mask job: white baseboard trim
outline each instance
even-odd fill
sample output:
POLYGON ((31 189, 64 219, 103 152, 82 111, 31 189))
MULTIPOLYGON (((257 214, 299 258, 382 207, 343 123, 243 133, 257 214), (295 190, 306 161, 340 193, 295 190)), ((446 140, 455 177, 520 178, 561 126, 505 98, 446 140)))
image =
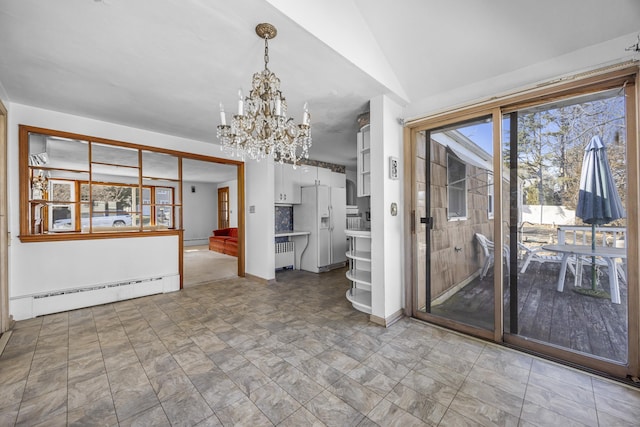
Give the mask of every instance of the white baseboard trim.
POLYGON ((370 315, 370 321, 381 326, 388 327, 400 319, 404 317, 404 309, 401 309, 396 312, 385 318, 379 317, 374 315, 370 315))
POLYGON ((16 320, 30 319, 39 316, 130 299, 156 294, 179 291, 180 275, 127 280, 118 282, 98 284, 75 288, 54 290, 43 293, 14 297, 10 299, 10 312, 16 320))

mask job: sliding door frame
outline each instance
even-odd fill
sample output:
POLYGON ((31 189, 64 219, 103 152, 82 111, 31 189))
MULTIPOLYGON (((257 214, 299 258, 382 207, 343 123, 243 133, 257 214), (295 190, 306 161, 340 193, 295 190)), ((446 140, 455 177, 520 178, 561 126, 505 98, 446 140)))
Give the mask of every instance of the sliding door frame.
MULTIPOLYGON (((640 267, 639 221, 640 187, 639 113, 640 85, 640 68, 637 62, 630 62, 561 79, 498 98, 494 98, 468 106, 407 122, 405 130, 404 156, 408 170, 405 175, 405 200, 411 201, 407 210, 406 225, 411 234, 407 238, 411 264, 405 266, 408 279, 406 291, 407 314, 450 328, 499 343, 503 343, 571 364, 621 377, 640 375, 640 293, 639 289, 640 267), (425 267, 418 265, 417 232, 420 219, 417 215, 416 180, 416 149, 419 133, 482 116, 493 115, 493 165, 495 176, 502 176, 502 119, 504 115, 532 106, 584 94, 616 88, 623 90, 626 97, 627 178, 628 188, 627 219, 628 245, 627 249, 629 290, 628 301, 628 362, 623 364, 576 353, 550 345, 533 342, 504 330, 503 282, 503 263, 494 262, 494 331, 482 330, 445 319, 418 312, 416 293, 418 284, 418 269, 425 267)), ((495 204, 494 213, 494 240, 499 248, 504 240, 503 226, 502 180, 498 179, 494 181, 495 204)), ((511 273, 516 274, 517 270, 512 269, 511 273)))

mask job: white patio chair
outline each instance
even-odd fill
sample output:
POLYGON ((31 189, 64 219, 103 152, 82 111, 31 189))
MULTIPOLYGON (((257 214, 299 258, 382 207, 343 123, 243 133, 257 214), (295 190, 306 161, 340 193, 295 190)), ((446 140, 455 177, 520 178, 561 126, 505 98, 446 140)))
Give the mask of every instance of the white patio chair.
MULTIPOLYGON (((485 258, 480 277, 482 280, 486 275, 489 268, 494 262, 494 257, 495 247, 494 243, 485 236, 479 233, 475 233, 475 237, 478 241, 482 249, 485 258)), ((504 245, 503 250, 503 256, 506 266, 508 275, 510 272, 510 258, 509 249, 508 245, 504 245)))
MULTIPOLYGON (((541 263, 547 262, 551 262, 560 263, 563 258, 561 254, 550 254, 540 247, 529 247, 518 241, 518 248, 525 251, 524 262, 521 268, 520 273, 525 273, 530 263, 533 261, 541 263)), ((573 263, 569 261, 568 267, 575 276, 575 269, 573 263)))

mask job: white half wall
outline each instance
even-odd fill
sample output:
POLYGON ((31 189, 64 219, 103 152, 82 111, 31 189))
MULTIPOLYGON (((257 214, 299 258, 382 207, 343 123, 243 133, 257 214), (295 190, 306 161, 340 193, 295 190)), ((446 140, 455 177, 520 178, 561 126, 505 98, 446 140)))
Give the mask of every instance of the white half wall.
MULTIPOLYGON (((25 244, 12 244, 9 283, 10 312, 18 320, 52 312, 63 311, 55 306, 70 308, 62 302, 33 312, 32 298, 52 293, 109 285, 125 281, 146 280, 152 278, 179 278, 178 269, 178 235, 142 238, 86 240, 59 242, 37 242, 25 244)), ((95 291, 70 294, 76 301, 71 309, 113 301, 96 298, 95 291)), ((136 294, 131 297, 179 289, 179 280, 171 280, 174 286, 169 289, 161 288, 157 289, 149 288, 149 293, 136 294)))
POLYGON ((372 191, 371 200, 372 272, 372 315, 388 321, 393 319, 403 307, 403 252, 404 247, 403 202, 402 158, 403 134, 402 127, 397 120, 402 114, 402 107, 387 96, 383 95, 370 100, 371 126, 371 187, 383 191, 372 191), (389 157, 395 157, 399 163, 398 179, 394 180, 389 177, 389 157), (391 206, 394 202, 397 207, 397 215, 392 215, 391 206))

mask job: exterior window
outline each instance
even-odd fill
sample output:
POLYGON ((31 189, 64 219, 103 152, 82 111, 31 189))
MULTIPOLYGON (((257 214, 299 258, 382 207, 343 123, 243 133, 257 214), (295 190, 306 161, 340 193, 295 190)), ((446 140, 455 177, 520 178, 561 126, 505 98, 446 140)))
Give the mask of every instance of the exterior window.
MULTIPOLYGON (((80 183, 80 194, 79 199, 85 203, 80 203, 80 220, 76 216, 73 204, 66 204, 56 203, 49 206, 51 222, 49 228, 50 232, 88 231, 108 231, 116 227, 138 227, 140 223, 140 216, 134 208, 138 205, 137 201, 138 187, 119 184, 96 184, 80 183)), ((171 211, 171 207, 174 203, 173 188, 166 188, 144 187, 143 211, 142 222, 143 227, 156 226, 163 228, 174 228, 171 211), (156 194, 156 203, 152 203, 147 194, 156 194), (168 205, 157 208, 156 204, 168 205), (150 215, 153 210, 156 215, 150 215)), ((52 189, 53 200, 75 200, 79 198, 75 193, 75 186, 62 182, 49 182, 52 189)))
POLYGON ((447 155, 447 177, 448 199, 448 207, 447 216, 449 220, 466 219, 467 215, 466 185, 466 164, 462 162, 458 159, 451 155, 447 155))
POLYGON ((172 206, 174 198, 174 189, 167 187, 153 187, 149 188, 145 187, 143 190, 143 225, 147 226, 151 225, 160 228, 173 228, 173 223, 172 206))

